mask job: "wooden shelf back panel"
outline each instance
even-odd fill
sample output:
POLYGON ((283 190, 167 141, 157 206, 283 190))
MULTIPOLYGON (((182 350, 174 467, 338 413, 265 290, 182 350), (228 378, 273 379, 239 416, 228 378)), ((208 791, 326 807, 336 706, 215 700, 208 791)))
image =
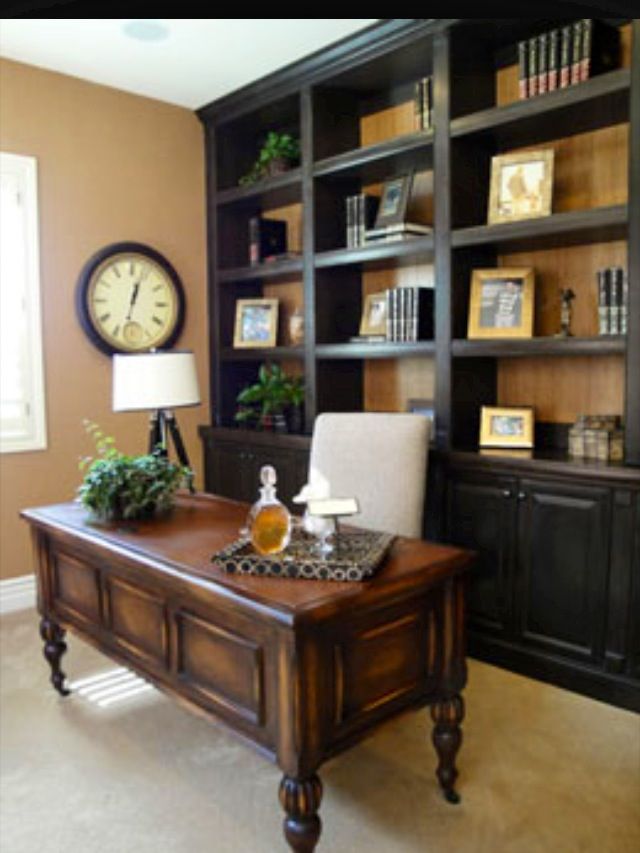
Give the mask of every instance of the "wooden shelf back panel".
POLYGON ((362 117, 360 124, 360 145, 365 146, 383 142, 413 132, 417 129, 415 125, 414 106, 413 101, 409 101, 380 110, 362 117))
POLYGON ((601 357, 549 358, 545 357, 498 360, 497 405, 506 406, 533 406, 537 422, 573 423, 579 414, 622 414, 624 409, 624 355, 610 355, 601 357))
POLYGON ((364 377, 364 411, 406 412, 408 399, 424 399, 433 400, 435 393, 435 361, 431 358, 418 357, 399 359, 385 359, 366 362, 364 377))
POLYGON ((610 242, 535 251, 523 253, 510 253, 499 256, 498 265, 504 267, 533 267, 535 271, 535 288, 534 335, 539 336, 553 335, 559 331, 560 305, 559 288, 570 287, 577 296, 572 303, 572 321, 571 328, 574 335, 580 337, 592 337, 598 335, 598 300, 596 271, 604 267, 619 266, 627 268, 627 241, 610 242))
POLYGON ((278 324, 278 346, 293 346, 289 332, 289 320, 296 309, 304 310, 304 294, 302 280, 288 281, 265 282, 263 289, 263 298, 275 298, 279 299, 278 324))

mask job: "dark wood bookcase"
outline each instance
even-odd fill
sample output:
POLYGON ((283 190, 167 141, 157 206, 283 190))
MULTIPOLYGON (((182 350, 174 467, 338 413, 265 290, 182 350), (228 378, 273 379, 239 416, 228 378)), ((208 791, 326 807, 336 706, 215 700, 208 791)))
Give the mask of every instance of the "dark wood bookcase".
POLYGON ((255 379, 261 362, 275 361, 306 378, 305 433, 310 434, 316 414, 326 411, 404 411, 411 398, 435 399, 437 427, 432 455, 426 533, 476 547, 482 556, 470 590, 470 646, 478 656, 628 706, 639 707, 640 635, 631 606, 640 607, 640 155, 640 21, 608 20, 621 30, 621 66, 575 86, 519 101, 515 46, 517 41, 562 25, 567 20, 391 20, 381 23, 199 110, 206 136, 211 354, 211 425, 203 428, 208 489, 228 492, 233 458, 245 485, 269 450, 284 469, 288 497, 303 480, 307 438, 260 434, 233 428, 238 390, 255 379), (534 338, 519 340, 467 340, 471 270, 496 266, 536 269, 534 338), (540 146, 556 152, 552 216, 495 225, 486 224, 492 155, 540 146), (411 171, 415 176, 410 218, 433 224, 433 234, 403 242, 346 249, 345 197, 356 192, 380 193, 382 180, 411 171), (394 286, 428 282, 435 287, 434 338, 413 343, 353 343, 366 295, 394 286), (536 450, 528 457, 484 454, 477 448, 481 405, 531 405, 536 411, 536 450), (621 413, 625 422, 625 464, 584 463, 567 455, 568 426, 582 414, 621 413), (257 296, 278 297, 282 314, 277 346, 266 351, 233 348, 235 300, 257 296), (628 335, 598 337, 596 269, 617 265, 627 268, 629 281, 628 335), (268 130, 293 132, 301 141, 300 167, 249 187, 239 186, 268 130), (249 266, 248 223, 257 214, 288 221, 289 260, 249 266), (433 130, 415 130, 413 99, 415 81, 433 75, 433 130), (576 294, 572 339, 557 339, 559 286, 571 286, 576 294), (297 307, 305 313, 305 343, 292 347, 285 320, 297 307))

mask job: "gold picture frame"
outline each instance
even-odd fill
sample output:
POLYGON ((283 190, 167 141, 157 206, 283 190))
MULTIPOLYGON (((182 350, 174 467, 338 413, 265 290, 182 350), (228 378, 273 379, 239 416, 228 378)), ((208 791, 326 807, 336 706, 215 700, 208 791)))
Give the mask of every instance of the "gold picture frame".
POLYGON ((531 338, 533 333, 534 287, 534 272, 532 268, 519 268, 473 269, 469 304, 468 325, 468 339, 531 338))
POLYGON ((387 307, 387 299, 386 292, 371 293, 365 297, 359 331, 359 335, 363 336, 379 335, 386 336, 387 307))
POLYGON ((554 149, 542 149, 492 156, 488 224, 496 224, 546 216, 551 215, 554 162, 554 149))
POLYGON ((276 346, 278 323, 278 300, 271 298, 256 298, 254 299, 240 299, 236 301, 236 307, 233 344, 234 348, 260 348, 276 346))
POLYGON ((482 406, 481 410, 480 437, 479 441, 480 447, 491 448, 516 448, 531 449, 534 445, 534 424, 533 409, 529 407, 496 407, 482 406))

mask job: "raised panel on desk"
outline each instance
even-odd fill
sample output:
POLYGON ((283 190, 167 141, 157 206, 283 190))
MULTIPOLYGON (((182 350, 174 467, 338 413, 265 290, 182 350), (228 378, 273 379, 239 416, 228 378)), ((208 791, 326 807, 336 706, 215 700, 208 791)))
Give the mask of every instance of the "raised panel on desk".
POLYGON ((447 514, 447 541, 476 550, 478 557, 469 575, 467 599, 467 608, 470 624, 474 627, 501 633, 509 630, 512 610, 513 548, 516 512, 515 508, 516 480, 511 478, 467 475, 463 478, 455 473, 449 483, 447 514))
POLYGON ((119 578, 111 576, 106 583, 108 609, 109 627, 113 634, 114 641, 125 650, 149 664, 167 668, 168 664, 168 634, 167 615, 164 601, 161 597, 119 578))
POLYGON ((100 625, 101 617, 100 582, 98 570, 63 551, 57 551, 53 559, 53 592, 55 609, 65 616, 81 624, 100 625))
POLYGON ((519 563, 521 575, 519 586, 519 629, 524 640, 554 652, 595 662, 602 656, 605 609, 605 595, 608 570, 608 518, 610 499, 609 489, 523 480, 520 484, 519 543, 519 563))

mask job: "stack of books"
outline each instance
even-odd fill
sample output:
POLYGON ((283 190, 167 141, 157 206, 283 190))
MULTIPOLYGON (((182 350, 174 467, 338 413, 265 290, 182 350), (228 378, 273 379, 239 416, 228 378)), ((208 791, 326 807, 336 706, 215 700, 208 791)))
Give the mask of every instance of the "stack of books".
POLYGON ((433 94, 432 77, 428 76, 417 81, 414 87, 414 114, 415 118, 414 125, 416 130, 428 130, 433 128, 433 94))
POLYGON ((383 242, 388 242, 409 239, 426 235, 432 233, 433 229, 429 226, 416 223, 405 222, 376 228, 370 228, 364 231, 364 242, 368 245, 383 242))
POLYGON ((617 27, 592 19, 582 19, 518 43, 519 97, 525 99, 587 81, 591 76, 619 67, 620 36, 617 27))
POLYGON ((434 288, 414 287, 397 287, 386 291, 386 340, 394 342, 414 342, 433 339, 434 335, 434 288))
POLYGON ((600 335, 625 335, 627 331, 628 297, 628 278, 624 269, 620 267, 611 267, 597 271, 598 295, 598 331, 600 335))
POLYGON ((347 248, 356 248, 365 244, 365 232, 372 227, 376 217, 379 201, 378 197, 361 193, 346 197, 346 242, 347 248))
POLYGON ((580 415, 569 431, 569 453, 570 457, 606 461, 622 461, 624 457, 624 433, 620 416, 616 415, 580 415))

